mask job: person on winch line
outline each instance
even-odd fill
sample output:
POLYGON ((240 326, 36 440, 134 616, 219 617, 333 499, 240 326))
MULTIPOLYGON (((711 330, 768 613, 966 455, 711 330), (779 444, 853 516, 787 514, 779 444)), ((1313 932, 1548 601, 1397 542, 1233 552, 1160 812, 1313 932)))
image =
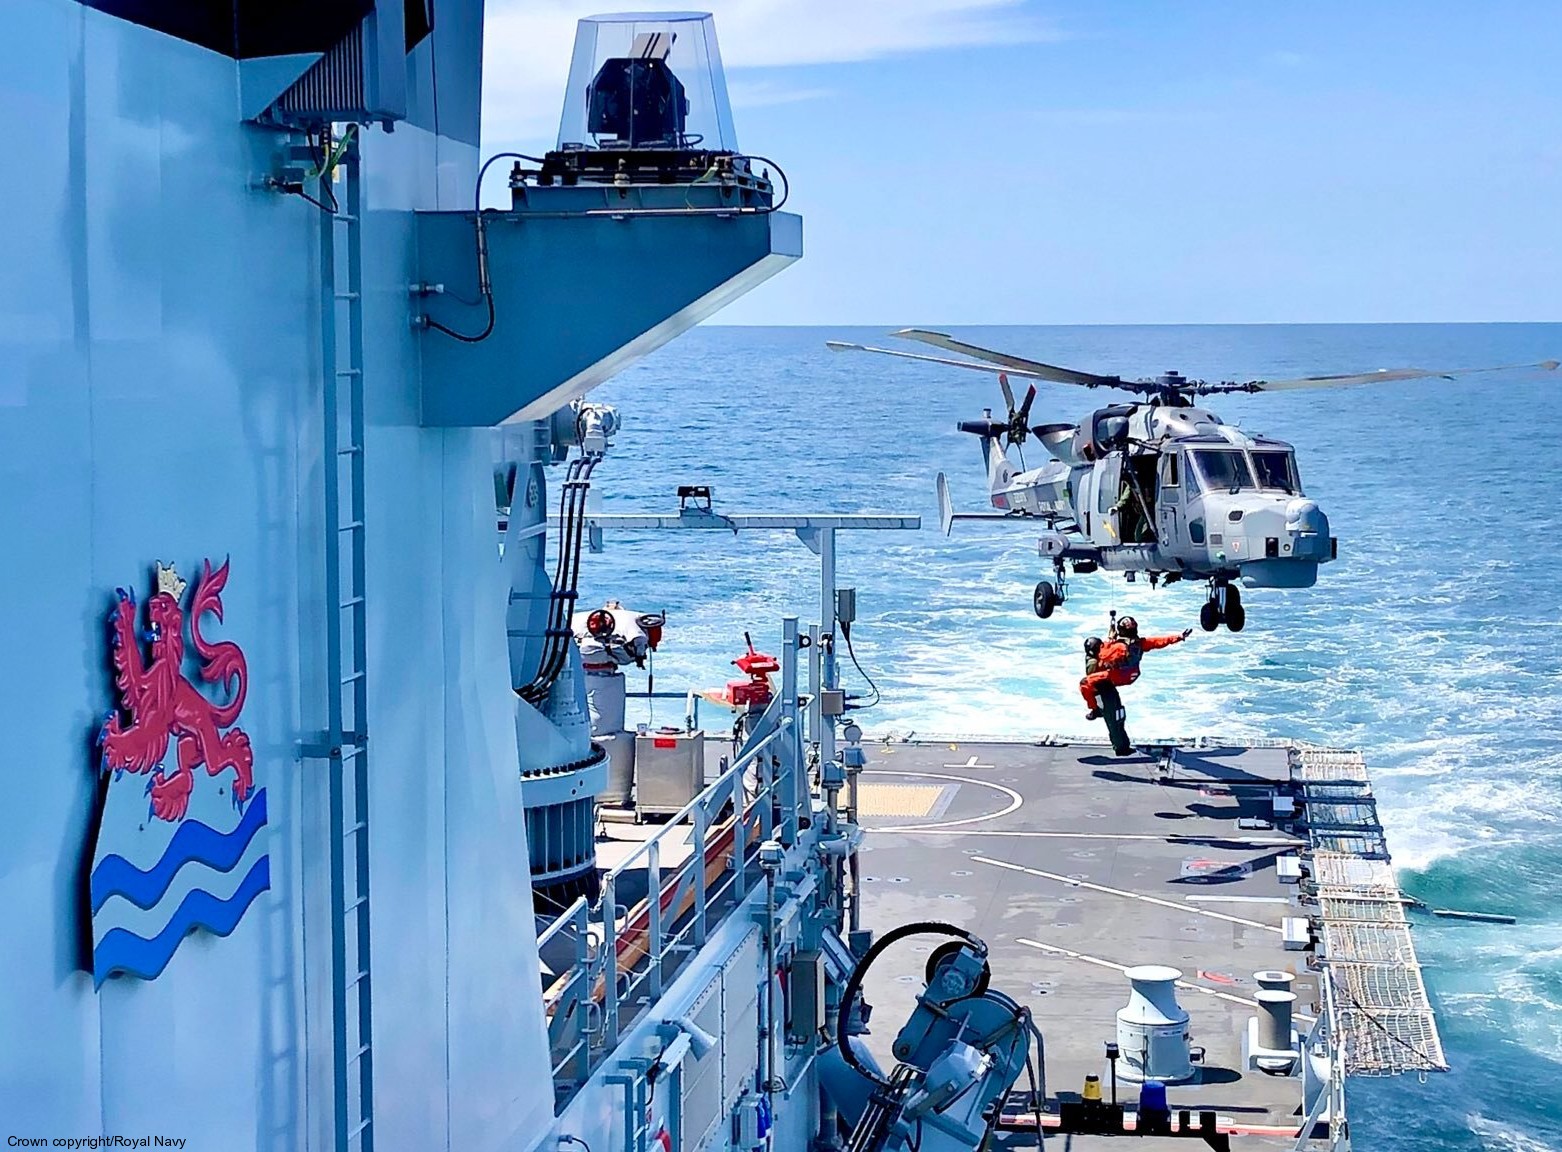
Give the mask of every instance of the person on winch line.
POLYGON ((1094 720, 1102 716, 1097 691, 1107 682, 1120 687, 1132 684, 1139 678, 1142 655, 1145 651, 1160 649, 1186 640, 1191 634, 1191 627, 1181 633, 1155 637, 1139 637, 1136 619, 1130 615, 1117 620, 1113 637, 1102 646, 1096 659, 1096 670, 1087 674, 1080 682, 1081 692, 1088 707, 1087 720, 1094 720))

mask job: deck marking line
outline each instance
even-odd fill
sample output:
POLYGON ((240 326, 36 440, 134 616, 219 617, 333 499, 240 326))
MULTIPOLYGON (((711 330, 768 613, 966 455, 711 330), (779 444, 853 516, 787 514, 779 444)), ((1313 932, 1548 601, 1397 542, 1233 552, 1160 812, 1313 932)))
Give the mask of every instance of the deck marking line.
POLYGON ((864 770, 863 775, 880 775, 903 776, 951 781, 976 787, 992 789, 1003 793, 1010 802, 1002 810, 983 815, 927 825, 905 825, 879 829, 888 832, 918 832, 969 825, 1003 817, 1019 809, 1023 803, 1023 799, 1019 793, 1001 784, 935 772, 872 768, 864 770))
POLYGON ((979 763, 977 755, 971 755, 965 763, 952 763, 942 765, 946 769, 956 769, 960 768, 971 769, 992 769, 995 765, 979 763))
MULTIPOLYGON (((914 831, 927 835, 975 835, 1020 838, 1051 839, 1080 839, 1146 841, 1194 846, 1203 841, 1219 841, 1223 843, 1238 843, 1251 848, 1274 847, 1307 847, 1302 841, 1261 838, 1228 837, 1215 833, 1201 837, 1183 833, 1166 835, 1131 833, 1099 833, 1045 830, 972 829, 954 830, 939 826, 921 826, 913 827, 895 826, 882 828, 866 828, 865 831, 914 831)), ((962 780, 963 783, 1000 787, 984 781, 962 780)))
POLYGON ((1055 881, 1069 886, 1080 887, 1107 894, 1126 897, 1178 911, 1214 918, 1237 924, 1281 934, 1280 927, 1222 913, 1199 908, 1190 908, 1183 904, 1147 895, 1073 879, 1066 876, 973 854, 971 860, 1005 869, 1055 881))
MULTIPOLYGON (((1122 973, 1126 973, 1130 966, 1053 945, 1043 943, 1024 937, 1016 937, 1016 942, 1034 949, 1081 961, 1122 973)), ((1256 1000, 1249 999, 1181 980, 1177 980, 1176 987, 1249 1007, 1258 1008, 1256 1000)), ((1312 1021, 1316 1017, 1298 1012, 1293 1012, 1294 1018, 1312 1021)))
POLYGON ((1190 903, 1241 903, 1291 905, 1290 897, 1282 896, 1190 895, 1183 898, 1190 903))

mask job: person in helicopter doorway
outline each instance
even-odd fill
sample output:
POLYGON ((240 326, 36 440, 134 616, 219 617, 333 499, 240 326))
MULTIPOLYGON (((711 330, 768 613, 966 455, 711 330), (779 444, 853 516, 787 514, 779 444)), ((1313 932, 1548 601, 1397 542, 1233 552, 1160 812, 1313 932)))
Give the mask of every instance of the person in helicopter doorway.
POLYGON ((1090 658, 1089 640, 1087 643, 1087 673, 1080 683, 1081 691, 1088 708, 1087 721, 1102 717, 1097 692, 1107 682, 1120 687, 1132 684, 1139 678, 1142 655, 1146 651, 1161 649, 1186 640, 1191 634, 1191 628, 1180 633, 1162 636, 1140 637, 1135 617, 1125 616, 1117 620, 1110 639, 1100 647, 1094 659, 1090 658))
POLYGON ((1151 531, 1150 518, 1141 495, 1129 475, 1125 464, 1123 478, 1118 498, 1110 510, 1118 516, 1120 543, 1153 543, 1154 539, 1151 531))

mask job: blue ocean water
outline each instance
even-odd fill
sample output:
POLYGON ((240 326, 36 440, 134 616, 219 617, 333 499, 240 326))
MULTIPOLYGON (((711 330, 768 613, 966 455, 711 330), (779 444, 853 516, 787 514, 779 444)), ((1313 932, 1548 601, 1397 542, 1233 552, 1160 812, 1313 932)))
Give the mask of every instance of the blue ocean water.
MULTIPOLYGON (((1188 645, 1153 655, 1129 705, 1135 731, 1291 736, 1365 750, 1403 887, 1433 905, 1513 913, 1516 927, 1424 921, 1416 934, 1453 1071, 1430 1082, 1351 1081, 1356 1148, 1562 1152, 1562 898, 1562 453, 1556 448, 1562 377, 1506 375, 1231 398, 1214 405, 1226 420, 1294 442, 1305 486, 1329 514, 1341 551, 1312 591, 1248 593, 1245 633, 1196 633, 1188 645)), ((674 511, 678 483, 711 484, 724 511, 884 511, 921 513, 924 531, 843 536, 839 580, 859 588, 855 651, 884 698, 860 719, 871 732, 1028 733, 1085 731, 1077 683, 1081 639, 1102 629, 1108 607, 1132 611, 1151 631, 1195 625, 1200 586, 1154 590, 1105 576, 1075 578, 1068 605, 1046 623, 1031 614, 1030 591, 1039 574, 1034 532, 1017 525, 961 525, 950 539, 938 534, 933 475, 948 472, 958 507, 981 508, 984 478, 975 441, 954 425, 1002 402, 994 381, 980 374, 825 350, 827 337, 889 344, 881 329, 697 329, 598 391, 621 409, 626 427, 596 479, 604 511, 674 511)), ((1055 363, 1137 377, 1173 367, 1190 376, 1244 378, 1415 366, 1459 368, 1562 357, 1562 325, 1036 327, 957 330, 963 338, 1055 363)), ((617 533, 584 567, 583 595, 668 611, 667 640, 656 661, 657 690, 720 685, 747 629, 773 646, 781 614, 816 615, 816 560, 790 535, 617 533)), ((1081 418, 1102 399, 1074 388, 1041 384, 1034 422, 1081 418)))

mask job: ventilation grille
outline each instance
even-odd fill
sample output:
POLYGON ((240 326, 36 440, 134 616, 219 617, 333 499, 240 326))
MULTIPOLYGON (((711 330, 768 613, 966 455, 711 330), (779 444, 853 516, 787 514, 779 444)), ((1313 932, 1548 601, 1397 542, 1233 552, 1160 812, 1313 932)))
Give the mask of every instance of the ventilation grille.
POLYGON ((318 61, 278 99, 275 107, 283 120, 303 124, 315 124, 333 121, 360 119, 367 115, 365 77, 364 25, 359 25, 318 61))

